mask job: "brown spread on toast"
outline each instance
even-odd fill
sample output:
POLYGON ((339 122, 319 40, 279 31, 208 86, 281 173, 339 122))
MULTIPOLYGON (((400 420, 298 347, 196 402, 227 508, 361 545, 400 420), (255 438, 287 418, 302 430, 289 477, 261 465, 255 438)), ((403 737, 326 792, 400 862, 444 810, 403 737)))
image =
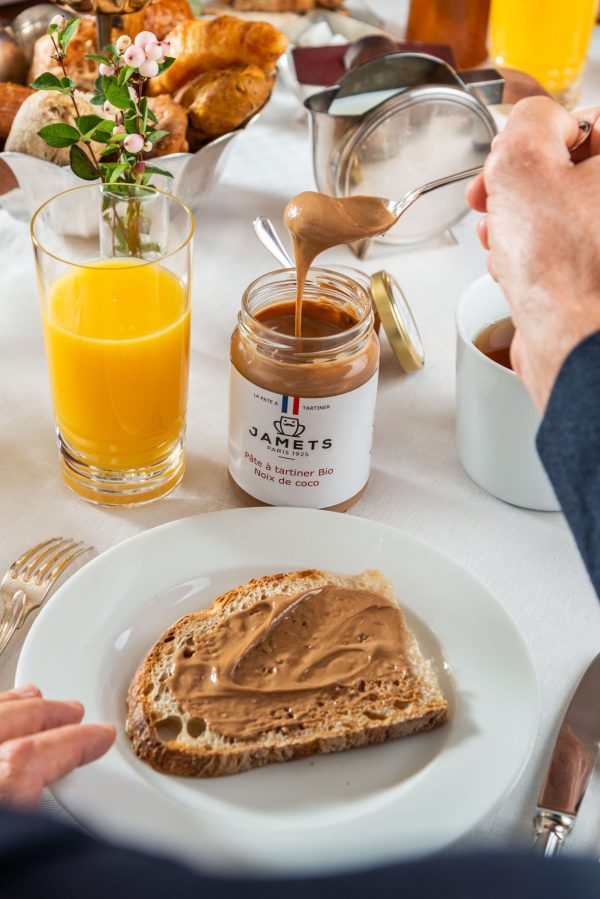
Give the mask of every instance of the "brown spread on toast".
POLYGON ((406 632, 402 613, 394 601, 369 590, 326 585, 291 596, 282 594, 269 595, 248 608, 232 613, 207 634, 198 633, 177 650, 168 687, 183 710, 204 719, 211 731, 224 737, 247 740, 274 729, 285 732, 314 724, 321 718, 323 704, 343 700, 345 709, 360 708, 365 699, 365 682, 384 680, 397 684, 397 695, 407 702, 414 698, 414 680, 403 652, 406 632))

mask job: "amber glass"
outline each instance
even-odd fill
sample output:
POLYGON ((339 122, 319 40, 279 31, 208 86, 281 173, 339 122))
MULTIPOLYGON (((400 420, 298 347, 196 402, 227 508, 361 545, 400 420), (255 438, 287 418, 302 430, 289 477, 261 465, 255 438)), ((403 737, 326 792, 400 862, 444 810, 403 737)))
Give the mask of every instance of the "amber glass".
POLYGON ((450 45, 454 53, 458 68, 464 69, 476 66, 487 58, 486 40, 490 0, 411 0, 407 30, 407 40, 450 45))

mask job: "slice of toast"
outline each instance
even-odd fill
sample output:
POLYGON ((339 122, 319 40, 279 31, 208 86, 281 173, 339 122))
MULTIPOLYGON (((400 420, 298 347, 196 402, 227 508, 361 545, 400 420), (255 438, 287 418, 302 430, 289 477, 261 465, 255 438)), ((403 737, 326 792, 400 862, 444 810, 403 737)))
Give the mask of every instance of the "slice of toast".
MULTIPOLYGON (((435 728, 446 722, 449 708, 440 690, 430 661, 425 660, 395 601, 392 586, 380 572, 372 570, 357 576, 331 574, 316 569, 268 576, 251 581, 217 598, 209 608, 183 617, 163 633, 134 676, 127 695, 127 731, 137 756, 160 772, 187 776, 208 777, 232 774, 267 764, 374 744, 435 728), (219 628, 230 625, 233 617, 264 604, 271 597, 296 597, 326 586, 377 594, 394 605, 395 626, 402 634, 390 673, 380 674, 376 679, 334 684, 319 693, 310 717, 294 721, 293 696, 288 693, 283 697, 287 718, 282 724, 278 710, 263 732, 241 738, 224 734, 201 717, 202 708, 184 707, 171 690, 175 661, 192 656, 191 646, 214 647, 219 628)), ((371 637, 360 633, 366 649, 371 637)))

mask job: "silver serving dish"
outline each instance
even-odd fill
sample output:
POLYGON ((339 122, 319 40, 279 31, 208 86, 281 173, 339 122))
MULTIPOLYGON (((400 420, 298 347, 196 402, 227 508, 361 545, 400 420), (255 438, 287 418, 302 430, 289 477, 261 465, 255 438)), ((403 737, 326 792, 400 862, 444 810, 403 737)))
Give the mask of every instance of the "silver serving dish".
MULTIPOLYGON (((261 109, 241 127, 209 142, 194 153, 176 153, 156 158, 155 163, 173 174, 172 178, 154 176, 153 183, 172 194, 196 211, 211 188, 218 180, 226 163, 233 139, 258 119, 261 109)), ((61 166, 26 154, 0 151, 0 157, 11 170, 17 181, 21 192, 17 197, 11 196, 6 204, 14 214, 30 216, 44 202, 56 194, 85 183, 75 175, 68 166, 61 166)), ((57 12, 57 6, 49 3, 42 3, 28 9, 16 17, 11 25, 11 30, 17 43, 27 58, 31 59, 34 44, 38 37, 46 33, 50 20, 57 12)), ((0 205, 4 204, 0 195, 0 205)))
MULTIPOLYGON (((261 113, 256 113, 244 126, 213 140, 194 153, 178 153, 156 158, 156 164, 172 173, 172 178, 154 177, 153 182, 156 186, 169 192, 188 205, 192 211, 197 211, 206 194, 218 180, 223 171, 234 137, 257 120, 261 113)), ((27 215, 32 215, 42 203, 61 192, 85 183, 74 174, 68 166, 62 166, 25 154, 5 151, 0 153, 0 157, 12 171, 22 192, 22 204, 27 215)))

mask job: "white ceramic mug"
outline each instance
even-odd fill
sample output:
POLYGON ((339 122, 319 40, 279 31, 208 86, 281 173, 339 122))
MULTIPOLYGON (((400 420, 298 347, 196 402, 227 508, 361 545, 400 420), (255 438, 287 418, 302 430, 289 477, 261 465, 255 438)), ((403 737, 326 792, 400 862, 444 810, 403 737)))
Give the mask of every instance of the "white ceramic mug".
POLYGON ((540 416, 526 390, 513 371, 490 359, 474 346, 473 341, 486 326, 510 315, 509 306, 500 288, 488 274, 470 284, 460 299, 457 311, 456 406, 456 433, 459 458, 466 472, 479 486, 505 502, 530 509, 544 511, 558 511, 560 506, 537 453, 535 438, 540 422, 540 416))

